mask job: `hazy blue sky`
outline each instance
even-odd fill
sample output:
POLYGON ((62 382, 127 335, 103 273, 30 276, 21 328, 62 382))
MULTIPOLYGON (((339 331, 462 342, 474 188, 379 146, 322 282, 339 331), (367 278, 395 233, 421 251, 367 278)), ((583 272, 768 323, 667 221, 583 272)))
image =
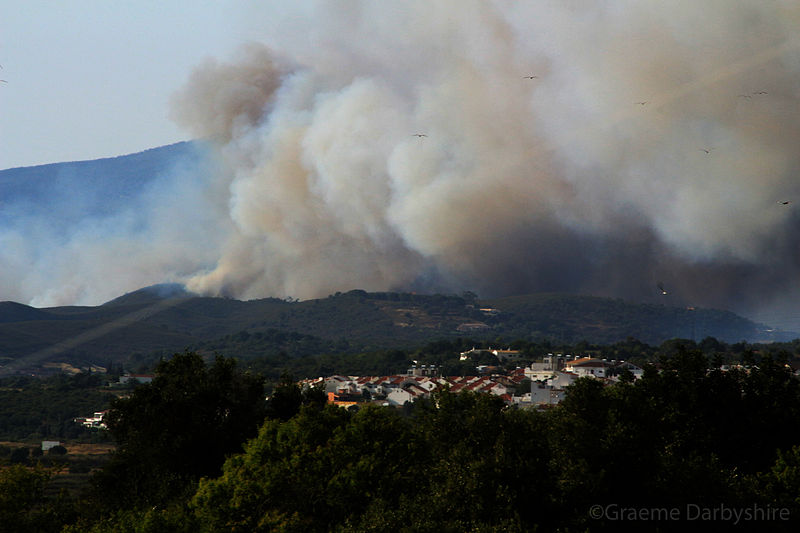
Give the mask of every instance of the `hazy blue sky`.
POLYGON ((196 1, 188 0, 112 2, 107 0, 23 1, 0 0, 0 78, 8 81, 0 84, 0 169, 54 162, 88 159, 125 154, 185 139, 189 136, 169 119, 169 98, 186 80, 191 69, 210 56, 224 61, 240 44, 256 38, 257 22, 252 2, 237 0, 196 1))

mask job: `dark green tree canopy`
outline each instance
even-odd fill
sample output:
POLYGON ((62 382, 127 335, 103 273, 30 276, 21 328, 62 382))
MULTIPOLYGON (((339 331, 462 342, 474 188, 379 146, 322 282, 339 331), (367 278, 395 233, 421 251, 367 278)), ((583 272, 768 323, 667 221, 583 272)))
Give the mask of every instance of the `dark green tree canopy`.
POLYGON ((235 360, 217 356, 209 368, 198 353, 183 353, 159 364, 153 381, 135 389, 129 397, 115 400, 106 418, 107 427, 119 446, 117 454, 97 481, 102 495, 113 494, 118 505, 140 504, 151 505, 168 501, 201 477, 218 475, 226 455, 240 451, 243 443, 254 435, 265 416, 264 386, 261 377, 237 371, 235 360))

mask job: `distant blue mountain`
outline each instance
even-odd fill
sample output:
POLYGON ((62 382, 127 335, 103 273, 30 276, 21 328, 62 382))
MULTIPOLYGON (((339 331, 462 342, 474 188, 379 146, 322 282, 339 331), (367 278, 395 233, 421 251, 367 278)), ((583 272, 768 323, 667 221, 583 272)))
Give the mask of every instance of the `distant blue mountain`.
POLYGON ((0 171, 0 224, 12 224, 22 219, 33 218, 66 224, 88 217, 102 217, 118 211, 128 205, 140 195, 156 180, 182 166, 190 168, 202 159, 202 146, 195 142, 182 142, 128 155, 102 159, 13 168, 0 171))

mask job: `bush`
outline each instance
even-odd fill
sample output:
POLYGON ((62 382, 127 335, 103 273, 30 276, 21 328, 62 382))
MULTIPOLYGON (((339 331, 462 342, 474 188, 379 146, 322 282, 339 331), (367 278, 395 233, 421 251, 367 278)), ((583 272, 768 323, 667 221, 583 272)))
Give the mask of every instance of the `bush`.
POLYGON ((51 455, 57 455, 62 456, 68 454, 67 450, 64 446, 60 445, 55 445, 57 446, 52 447, 48 450, 48 454, 51 455))
POLYGON ((83 474, 91 472, 91 467, 86 464, 70 464, 69 469, 69 473, 74 474, 83 474))
POLYGON ((13 464, 29 464, 29 452, 28 448, 23 447, 19 447, 14 449, 11 453, 10 458, 10 462, 13 464))

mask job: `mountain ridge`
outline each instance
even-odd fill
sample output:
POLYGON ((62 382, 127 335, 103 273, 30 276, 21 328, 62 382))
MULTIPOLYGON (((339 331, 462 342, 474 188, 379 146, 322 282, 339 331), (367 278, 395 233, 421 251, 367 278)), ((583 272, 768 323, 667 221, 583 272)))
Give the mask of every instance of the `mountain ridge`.
MULTIPOLYGON (((0 302, 0 374, 21 371, 32 366, 25 361, 34 357, 33 366, 48 361, 99 364, 126 362, 135 354, 172 353, 188 349, 231 350, 233 337, 271 337, 290 334, 304 338, 309 349, 348 352, 420 346, 433 340, 463 337, 480 340, 548 339, 563 343, 583 341, 608 344, 631 337, 647 343, 659 343, 670 338, 714 338, 729 342, 765 342, 794 339, 792 332, 780 332, 727 311, 631 303, 619 299, 551 293, 541 293, 501 298, 475 299, 473 294, 463 296, 354 290, 314 300, 295 301, 267 298, 246 301, 192 294, 175 285, 157 285, 134 291, 98 306, 36 308, 12 302, 0 302)), ((246 358, 271 355, 272 346, 255 344, 245 353, 223 353, 246 358)))

